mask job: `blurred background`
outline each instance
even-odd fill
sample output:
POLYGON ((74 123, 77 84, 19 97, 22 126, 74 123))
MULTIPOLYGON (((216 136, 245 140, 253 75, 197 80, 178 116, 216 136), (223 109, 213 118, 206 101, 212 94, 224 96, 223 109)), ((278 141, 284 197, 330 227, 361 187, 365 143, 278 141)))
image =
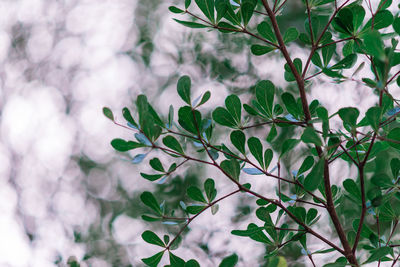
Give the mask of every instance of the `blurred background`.
MULTIPOLYGON (((249 40, 239 35, 223 35, 214 31, 188 29, 174 22, 167 6, 172 4, 183 5, 183 1, 139 0, 0 0, 0 266, 63 266, 72 255, 85 266, 142 266, 141 258, 151 256, 154 248, 144 244, 140 236, 143 231, 150 228, 160 233, 177 231, 177 226, 149 225, 141 220, 140 216, 145 209, 140 203, 139 196, 143 190, 149 190, 174 205, 178 203, 189 184, 199 184, 212 173, 193 165, 177 173, 167 183, 155 185, 140 177, 139 172, 149 170, 147 164, 137 165, 131 163, 132 155, 118 154, 109 144, 116 137, 131 138, 133 134, 113 124, 102 115, 102 106, 110 106, 117 118, 122 118, 120 111, 124 106, 132 108, 137 95, 144 92, 161 114, 166 114, 170 104, 181 105, 176 94, 176 80, 185 73, 192 77, 194 96, 210 89, 212 98, 202 111, 221 104, 229 93, 239 93, 245 102, 251 95, 251 88, 259 79, 270 79, 284 90, 294 90, 283 80, 283 60, 276 54, 257 57, 251 55, 248 48, 249 40)), ((252 262, 241 262, 241 267, 262 265, 265 247, 253 241, 229 236, 230 230, 246 227, 251 216, 253 199, 244 196, 223 203, 215 217, 208 214, 195 221, 181 248, 175 253, 184 259, 195 258, 205 266, 216 266, 223 257, 235 251, 243 259, 252 259, 252 262)), ((354 81, 338 85, 325 83, 323 79, 315 83, 313 95, 326 105, 340 101, 341 106, 359 104, 360 96, 367 107, 377 99, 354 81), (336 93, 338 89, 346 92, 345 96, 336 93)), ((281 19, 284 27, 296 25, 300 32, 304 32, 304 13, 300 1, 289 1, 281 19)), ((291 266, 307 266, 298 246, 287 250, 286 257, 291 266)), ((292 55, 303 58, 302 47, 295 43, 291 48, 292 55)), ((217 185, 221 192, 229 192, 233 187, 223 182, 217 185)), ((258 189, 273 193, 272 186, 268 184, 258 189)), ((285 166, 289 164, 297 158, 286 158, 285 166)), ((342 167, 341 172, 347 174, 353 171, 342 167)))

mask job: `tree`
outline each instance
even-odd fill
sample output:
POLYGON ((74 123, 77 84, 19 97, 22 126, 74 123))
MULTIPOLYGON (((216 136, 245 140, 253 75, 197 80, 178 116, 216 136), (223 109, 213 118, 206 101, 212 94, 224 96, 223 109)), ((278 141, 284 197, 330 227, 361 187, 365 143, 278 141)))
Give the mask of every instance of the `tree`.
MULTIPOLYGON (((171 161, 152 158, 149 162, 155 173, 139 173, 143 178, 150 181, 164 181, 183 165, 192 163, 216 169, 223 175, 217 179, 207 178, 201 187, 189 186, 186 193, 191 200, 189 205, 181 201, 178 207, 167 207, 150 192, 143 192, 139 197, 153 215, 142 215, 143 220, 150 222, 163 222, 180 225, 180 230, 171 239, 168 234, 161 238, 149 229, 142 234, 143 241, 161 248, 155 255, 141 260, 149 266, 157 266, 166 252, 169 256, 171 266, 200 266, 195 259, 182 259, 172 252, 181 242, 182 236, 196 218, 210 209, 214 215, 224 200, 239 194, 246 193, 255 197, 257 208, 255 212, 258 220, 248 225, 247 229, 234 230, 230 234, 263 243, 267 248, 268 266, 286 266, 286 261, 280 254, 282 249, 293 243, 300 243, 303 255, 315 266, 313 256, 317 254, 337 253, 336 261, 323 266, 359 266, 365 263, 391 262, 392 266, 398 265, 400 241, 395 239, 400 213, 399 173, 400 169, 400 129, 399 122, 400 106, 395 96, 394 83, 400 84, 400 55, 397 48, 400 31, 400 16, 389 10, 392 0, 382 0, 375 7, 367 0, 366 11, 361 1, 303 0, 303 9, 307 15, 302 34, 296 26, 283 30, 279 17, 287 2, 283 0, 268 1, 264 0, 194 0, 186 0, 183 7, 170 6, 169 10, 174 13, 187 16, 186 20, 174 19, 179 23, 189 28, 219 30, 222 34, 248 35, 252 43, 250 50, 257 57, 277 50, 285 59, 284 76, 289 85, 293 84, 297 91, 295 95, 287 90, 278 88, 269 80, 259 80, 251 90, 253 97, 248 104, 234 93, 225 98, 225 107, 217 107, 208 114, 201 113, 200 107, 212 98, 209 90, 194 100, 191 91, 191 78, 185 75, 178 80, 177 93, 185 104, 178 109, 176 122, 173 105, 166 116, 159 115, 144 95, 138 95, 136 102, 135 115, 126 107, 121 111, 127 124, 116 121, 110 108, 103 108, 104 115, 118 125, 134 132, 136 140, 113 139, 110 144, 118 151, 144 150, 149 152, 136 155, 132 160, 139 163, 152 151, 158 150, 170 157, 171 161), (353 80, 369 89, 377 101, 363 115, 357 107, 341 108, 331 112, 316 99, 310 100, 308 94, 312 89, 314 80, 321 77, 337 84, 353 80), (265 195, 252 189, 251 183, 243 183, 240 178, 245 175, 267 176, 266 183, 277 182, 275 195, 265 195), (353 178, 334 180, 333 163, 339 166, 349 166, 357 171, 353 178), (236 189, 229 193, 219 196, 215 186, 219 179, 229 179, 236 189), (306 61, 291 56, 289 43, 296 42, 308 55, 306 61), (300 151, 302 155, 298 163, 292 163, 283 171, 282 164, 287 156, 300 151), (320 217, 327 218, 332 226, 332 233, 326 233, 318 229, 320 217), (311 251, 308 247, 309 239, 319 241, 321 249, 311 251), (373 75, 359 80, 355 78, 365 65, 370 68, 363 75, 373 75), (221 126, 225 130, 220 137, 217 133, 221 126), (260 129, 266 134, 260 137, 260 129), (357 59, 363 62, 356 66, 357 59), (271 148, 263 149, 267 143, 271 148), (274 146, 278 139, 280 145, 274 146)), ((232 254, 222 260, 220 266, 235 266, 239 256, 232 254)))

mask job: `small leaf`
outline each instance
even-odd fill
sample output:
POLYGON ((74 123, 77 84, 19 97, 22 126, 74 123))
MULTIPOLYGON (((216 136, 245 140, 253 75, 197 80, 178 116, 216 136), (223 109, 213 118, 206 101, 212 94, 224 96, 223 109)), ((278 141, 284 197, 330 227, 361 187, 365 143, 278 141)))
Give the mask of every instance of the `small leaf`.
POLYGON ((208 26, 206 25, 194 22, 178 20, 179 19, 173 19, 177 22, 187 27, 192 28, 207 28, 208 26))
POLYGON ((255 137, 250 137, 252 138, 249 138, 247 143, 250 151, 251 153, 255 158, 258 162, 260 164, 261 168, 264 168, 263 155, 263 148, 262 144, 259 139, 255 137))
POLYGON ((161 162, 158 158, 154 158, 149 161, 151 167, 156 170, 160 172, 165 172, 165 170, 161 162))
POLYGON ((141 194, 140 198, 143 203, 157 213, 157 214, 162 215, 162 210, 161 212, 160 206, 155 198, 153 194, 147 191, 146 191, 141 194))
POLYGON ((189 105, 191 105, 191 82, 190 77, 185 75, 186 76, 182 76, 178 81, 177 86, 177 91, 179 95, 182 99, 184 101, 189 105))
POLYGON ((380 259, 381 259, 388 254, 391 253, 392 249, 393 248, 387 247, 382 247, 372 250, 371 256, 369 257, 365 263, 368 263, 378 261, 380 259))
POLYGON ((312 156, 308 156, 303 162, 298 171, 297 176, 298 176, 304 173, 310 169, 314 164, 314 157, 312 156))
POLYGON ((272 113, 274 100, 275 88, 274 84, 270 81, 266 80, 262 81, 260 81, 256 86, 256 98, 258 103, 259 103, 263 110, 266 115, 271 118, 273 117, 272 113))
POLYGON ((281 97, 284 104, 288 112, 294 116, 295 118, 299 118, 300 115, 302 111, 300 110, 295 99, 291 93, 286 92, 284 93, 283 93, 281 97))
POLYGON ((187 189, 187 193, 190 198, 196 201, 203 202, 203 203, 207 203, 207 202, 204 197, 203 194, 200 189, 194 186, 192 186, 187 189))
POLYGON ((165 244, 163 242, 154 232, 146 230, 142 235, 143 240, 148 243, 159 246, 164 247, 165 247, 165 244))
POLYGON ((317 146, 322 146, 322 141, 320 137, 312 127, 307 127, 304 131, 301 137, 301 140, 305 143, 311 143, 317 146))
POLYGON ((124 107, 126 108, 123 108, 122 112, 123 116, 126 120, 129 123, 137 129, 139 128, 137 124, 133 118, 128 108, 124 107))
POLYGON ((268 53, 275 50, 275 48, 271 46, 256 45, 252 45, 250 49, 251 49, 252 54, 257 55, 255 56, 260 56, 268 53))
POLYGON ((368 121, 368 122, 374 130, 374 131, 378 131, 380 122, 381 120, 381 116, 382 112, 381 111, 381 107, 371 107, 366 113, 366 117, 368 121))
POLYGON ((204 210, 207 207, 200 205, 190 205, 192 206, 188 206, 186 209, 187 212, 191 214, 196 214, 204 210))
POLYGON ((205 16, 213 23, 215 22, 214 13, 214 0, 195 0, 196 3, 205 16))
POLYGON ((165 250, 162 251, 148 258, 146 258, 140 259, 147 265, 153 267, 158 265, 161 260, 165 250))
POLYGON ((178 121, 181 126, 187 131, 193 134, 198 134, 198 129, 200 129, 200 125, 199 124, 201 121, 201 114, 200 112, 196 110, 192 110, 190 106, 183 106, 185 107, 181 107, 178 111, 178 121), (194 118, 193 113, 195 114, 196 120, 195 122, 194 118))
POLYGON ((234 130, 236 131, 231 132, 230 137, 231 142, 240 153, 245 154, 245 142, 246 140, 245 135, 242 131, 238 130, 234 130))
POLYGON ((400 17, 398 17, 394 20, 393 25, 393 27, 396 33, 400 35, 400 17))
POLYGON ((280 156, 280 158, 286 153, 291 150, 296 146, 299 144, 300 140, 298 139, 289 139, 285 140, 282 146, 282 150, 280 156))
POLYGON ((239 126, 241 119, 241 102, 238 96, 233 94, 231 95, 229 95, 225 100, 225 105, 227 109, 239 126))
POLYGON ((165 175, 163 174, 157 174, 151 175, 144 173, 140 173, 141 176, 146 179, 150 181, 155 181, 159 179, 165 175))
POLYGON ((125 152, 133 149, 142 147, 146 147, 146 145, 132 141, 126 141, 122 139, 113 139, 111 142, 111 146, 116 150, 121 152, 125 152))
POLYGON ((220 264, 219 263, 219 267, 233 267, 237 264, 238 260, 238 258, 237 254, 233 254, 229 256, 224 258, 220 264))
POLYGON ((235 119, 233 117, 226 109, 221 107, 217 107, 212 114, 213 120, 219 124, 225 126, 232 128, 234 128, 236 125, 235 119))
POLYGON ((196 106, 198 107, 204 104, 209 100, 211 96, 211 92, 210 91, 206 91, 208 92, 204 93, 199 104, 196 106))
POLYGON ((388 139, 395 141, 396 142, 387 141, 388 144, 393 147, 399 150, 400 150, 400 128, 395 128, 391 130, 387 136, 388 139))
POLYGON ((184 13, 185 11, 174 6, 171 6, 167 9, 173 13, 180 14, 180 13, 184 13))
POLYGON ((260 175, 264 174, 263 172, 256 168, 243 168, 243 171, 248 174, 251 175, 260 175))
POLYGON ((264 169, 267 170, 272 160, 273 156, 273 151, 270 149, 266 149, 264 153, 264 169))
POLYGON ((224 171, 227 174, 232 178, 237 181, 239 180, 240 170, 240 166, 236 159, 231 159, 229 160, 225 160, 222 162, 221 162, 220 166, 224 171))
POLYGON ((215 188, 215 183, 213 179, 209 178, 205 181, 204 186, 204 188, 207 198, 210 201, 208 202, 212 202, 215 198, 217 194, 217 190, 215 188))
POLYGON ((191 3, 191 0, 185 0, 185 9, 188 9, 191 3))
POLYGON ((248 26, 247 25, 250 20, 252 16, 257 3, 257 0, 242 0, 241 6, 241 10, 240 10, 242 15, 243 21, 244 26, 248 26))
POLYGON ((351 195, 356 198, 356 199, 361 201, 361 192, 359 188, 355 182, 351 179, 347 179, 343 182, 343 186, 346 191, 351 195))
POLYGON ((378 31, 370 31, 364 35, 364 41, 365 49, 368 54, 378 58, 378 59, 382 59, 385 57, 384 46, 381 35, 378 31))
POLYGON ((185 267, 200 267, 200 265, 196 260, 192 259, 188 261, 187 261, 184 266, 185 267))
POLYGON ((163 141, 162 139, 164 145, 173 150, 181 154, 184 154, 184 152, 180 144, 176 138, 172 136, 169 135, 165 137, 164 136, 163 141))
POLYGON ((393 185, 392 179, 390 179, 388 175, 384 173, 380 173, 373 175, 373 177, 371 179, 372 184, 373 184, 384 189, 392 187, 393 185))
POLYGON ((398 177, 400 170, 400 159, 396 158, 393 158, 390 162, 391 170, 394 178, 396 179, 398 177))
POLYGON ((317 163, 306 177, 304 181, 304 186, 306 190, 312 191, 316 190, 322 181, 323 180, 324 164, 324 160, 322 159, 320 159, 318 163, 317 163))
POLYGON ((269 41, 273 43, 275 43, 277 42, 276 37, 270 24, 264 21, 257 26, 257 30, 261 36, 268 40, 269 41))
POLYGON ((274 124, 271 128, 271 129, 266 139, 266 141, 271 143, 277 135, 278 133, 275 125, 274 124))
POLYGON ((347 108, 343 108, 338 111, 338 113, 343 122, 344 125, 347 124, 353 127, 356 125, 358 116, 359 116, 359 110, 356 108, 349 107, 347 108))
POLYGON ((283 37, 284 43, 288 43, 294 41, 298 38, 299 34, 299 33, 296 28, 292 27, 288 29, 285 33, 283 37))
POLYGON ((114 117, 113 113, 110 108, 107 107, 103 107, 103 114, 109 119, 113 121, 114 121, 114 117))

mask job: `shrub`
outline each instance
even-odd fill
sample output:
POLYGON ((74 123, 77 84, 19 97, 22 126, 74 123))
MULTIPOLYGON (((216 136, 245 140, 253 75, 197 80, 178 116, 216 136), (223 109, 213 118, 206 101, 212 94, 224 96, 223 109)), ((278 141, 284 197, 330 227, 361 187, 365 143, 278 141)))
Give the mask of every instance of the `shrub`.
MULTIPOLYGON (((145 150, 147 154, 137 154, 132 161, 141 162, 150 151, 160 150, 172 160, 161 160, 156 157, 148 161, 155 173, 139 173, 147 181, 164 181, 183 165, 191 163, 217 169, 222 175, 217 179, 207 178, 200 187, 194 185, 187 188, 186 194, 191 199, 190 204, 181 201, 178 207, 167 207, 150 192, 143 192, 140 198, 150 213, 142 216, 144 221, 180 225, 180 229, 172 238, 168 235, 161 237, 148 229, 141 235, 145 242, 160 247, 160 252, 141 260, 149 266, 156 266, 167 252, 172 266, 200 266, 195 259, 182 259, 171 251, 178 247, 191 222, 209 209, 214 216, 224 199, 245 193, 254 197, 256 220, 245 228, 231 231, 235 238, 249 238, 267 246, 266 266, 288 266, 285 258, 281 256, 281 250, 293 243, 300 244, 304 256, 315 267, 314 256, 319 253, 330 259, 329 253, 336 253, 337 259, 329 264, 326 260, 324 266, 359 266, 366 263, 390 262, 394 267, 399 261, 399 241, 396 234, 400 213, 399 173, 400 169, 400 128, 398 118, 400 107, 395 95, 395 83, 400 84, 399 68, 400 58, 397 47, 400 33, 400 16, 388 9, 394 6, 391 0, 382 0, 375 7, 368 0, 364 8, 361 1, 302 0, 303 10, 307 14, 303 30, 294 25, 284 30, 278 17, 287 3, 283 0, 194 0, 186 0, 181 7, 170 6, 169 10, 186 18, 174 20, 186 27, 219 31, 223 34, 235 34, 250 38, 252 55, 260 56, 277 50, 285 59, 284 77, 288 85, 296 88, 296 94, 277 87, 269 80, 260 80, 250 89, 253 98, 247 104, 235 93, 225 98, 225 106, 217 107, 207 114, 198 108, 211 99, 209 90, 194 100, 191 91, 191 78, 183 75, 177 82, 177 93, 183 102, 176 115, 171 105, 169 114, 161 115, 152 107, 145 95, 138 95, 134 117, 128 108, 121 110, 127 124, 116 121, 110 108, 103 108, 104 115, 118 125, 135 132, 135 140, 113 139, 111 144, 116 151, 145 150), (370 91, 377 101, 362 115, 357 107, 337 108, 331 113, 317 98, 310 101, 308 93, 313 89, 313 81, 321 77, 337 84, 353 80, 370 91), (265 183, 276 185, 276 194, 264 194, 252 189, 251 183, 242 183, 243 175, 266 176, 265 183), (228 179, 236 188, 229 193, 221 196, 215 189, 219 179, 228 179), (353 178, 334 177, 333 163, 341 168, 348 166, 356 171, 353 178), (308 54, 306 61, 290 56, 290 42, 294 42, 308 54), (287 156, 301 151, 300 156, 283 171, 282 163, 287 156), (332 227, 332 233, 323 232, 319 225, 328 221, 332 227), (309 240, 321 243, 321 250, 309 250, 309 240), (356 74, 361 72, 366 78, 356 79, 356 74), (219 128, 225 129, 218 135, 219 128)), ((235 266, 239 260, 236 253, 222 259, 220 266, 235 266)))

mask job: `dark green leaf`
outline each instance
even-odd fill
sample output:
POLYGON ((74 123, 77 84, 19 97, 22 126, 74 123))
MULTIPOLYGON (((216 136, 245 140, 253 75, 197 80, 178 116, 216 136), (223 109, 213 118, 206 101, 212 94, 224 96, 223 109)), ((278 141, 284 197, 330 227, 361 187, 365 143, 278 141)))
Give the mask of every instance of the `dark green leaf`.
POLYGON ((278 133, 277 132, 276 126, 274 124, 271 128, 271 129, 266 139, 266 141, 271 143, 275 137, 276 137, 278 133))
MULTIPOLYGON (((377 30, 385 28, 391 25, 392 24, 394 19, 392 13, 388 10, 382 10, 378 12, 375 14, 373 22, 374 22, 374 29, 377 30)), ((373 19, 370 19, 363 28, 362 32, 371 28, 372 20, 373 19)))
POLYGON ((364 8, 360 5, 355 5, 351 7, 351 8, 353 15, 353 21, 354 29, 356 30, 361 26, 365 16, 365 12, 364 8))
POLYGON ((304 131, 301 137, 301 140, 305 143, 311 143, 317 146, 322 146, 322 141, 320 137, 312 127, 307 127, 304 131))
POLYGON ((122 111, 123 115, 123 116, 126 120, 128 122, 133 126, 137 128, 139 128, 137 124, 133 118, 128 108, 124 107, 122 111))
POLYGON ((141 176, 146 179, 150 181, 155 181, 159 179, 165 175, 163 174, 157 174, 151 175, 144 173, 140 173, 141 176))
POLYGON ((318 213, 318 211, 316 209, 312 208, 310 209, 309 209, 306 216, 306 221, 305 219, 306 224, 311 224, 316 217, 318 213))
POLYGON ((299 34, 299 33, 296 28, 292 27, 288 29, 285 33, 283 37, 284 43, 288 43, 294 41, 298 38, 299 34))
POLYGON ((268 169, 269 166, 273 158, 273 151, 270 149, 266 149, 264 153, 264 168, 265 170, 268 169))
POLYGON ((194 22, 178 20, 179 19, 173 19, 177 22, 187 27, 192 28, 207 28, 208 26, 206 25, 194 22))
POLYGON ((209 91, 207 91, 202 97, 201 101, 200 102, 197 106, 197 107, 204 104, 205 103, 209 100, 211 96, 211 92, 209 91))
POLYGON ((174 6, 170 6, 168 9, 173 13, 179 14, 180 13, 184 13, 185 11, 178 8, 174 6))
POLYGON ((359 115, 359 110, 356 108, 349 107, 347 108, 343 108, 338 111, 338 113, 340 117, 343 121, 344 126, 345 124, 349 125, 353 127, 357 124, 357 119, 359 115))
POLYGON ((173 150, 181 154, 184 154, 184 152, 180 144, 176 138, 168 135, 169 136, 164 137, 163 140, 162 139, 164 145, 173 150))
POLYGON ((289 139, 285 140, 282 146, 282 150, 280 156, 280 158, 286 153, 291 150, 296 146, 297 146, 298 143, 299 145, 300 140, 298 139, 289 139))
POLYGON ((394 20, 393 25, 393 27, 396 32, 396 33, 400 35, 400 17, 398 17, 394 20))
POLYGON ((238 260, 238 258, 237 254, 233 254, 229 256, 224 258, 220 264, 219 263, 219 267, 233 267, 237 264, 238 260))
POLYGON ((346 179, 343 183, 343 186, 344 188, 347 192, 358 200, 361 200, 361 193, 360 189, 354 181, 355 180, 350 179, 346 179))
POLYGON ((169 253, 170 263, 171 267, 185 267, 185 261, 179 257, 170 252, 169 253))
POLYGON ((320 159, 318 163, 314 166, 310 172, 306 177, 304 181, 304 186, 306 190, 312 191, 316 190, 322 181, 323 180, 324 166, 324 160, 322 159, 320 159))
POLYGON ((260 35, 269 41, 273 43, 277 43, 276 37, 270 24, 264 21, 257 26, 257 29, 260 35))
POLYGON ((225 105, 227 109, 239 126, 241 119, 241 102, 238 96, 233 94, 231 95, 229 95, 225 100, 225 105))
POLYGON ((274 97, 275 91, 275 87, 271 81, 265 80, 259 82, 256 87, 256 97, 257 101, 263 109, 268 117, 272 118, 273 116, 272 112, 273 108, 274 97))
POLYGON ((203 202, 203 203, 207 203, 206 199, 205 199, 203 194, 200 189, 194 186, 192 186, 187 189, 187 193, 190 198, 196 201, 203 202))
POLYGON ((291 93, 286 92, 284 93, 283 93, 281 97, 284 104, 288 112, 294 116, 295 118, 299 118, 300 114, 301 114, 301 110, 299 110, 299 108, 295 99, 291 93))
POLYGON ((381 259, 392 251, 392 248, 388 247, 382 247, 375 249, 371 251, 371 255, 367 260, 365 263, 368 263, 377 261, 381 259))
POLYGON ((215 188, 215 183, 213 179, 209 178, 204 182, 204 188, 207 198, 209 201, 210 202, 214 200, 217 194, 217 190, 215 188))
POLYGON ((122 139, 113 139, 111 142, 112 147, 116 150, 121 152, 125 152, 133 149, 142 147, 146 147, 146 145, 132 141, 126 141, 122 139))
POLYGON ((143 203, 157 213, 157 214, 162 215, 162 210, 161 212, 160 206, 155 198, 151 192, 146 191, 141 194, 140 198, 143 203))
POLYGON ((107 107, 103 107, 103 114, 109 119, 113 121, 114 121, 114 117, 113 113, 110 108, 107 107))
POLYGON ((184 267, 200 267, 200 265, 196 260, 192 259, 186 262, 184 267))
POLYGON ((221 162, 220 166, 224 171, 224 172, 232 178, 237 181, 239 180, 240 170, 240 166, 236 159, 231 159, 229 160, 225 160, 222 162, 221 162))
POLYGON ((179 95, 182 99, 185 102, 189 105, 191 105, 191 81, 190 77, 185 75, 186 76, 182 76, 178 81, 177 86, 177 91, 179 95))
POLYGON ((264 168, 263 155, 263 147, 261 142, 258 138, 254 137, 250 137, 252 138, 249 138, 247 143, 250 151, 251 153, 255 158, 258 162, 260 164, 261 168, 264 168))
POLYGON ((235 119, 233 117, 226 109, 221 107, 217 107, 212 114, 212 116, 215 122, 224 126, 231 127, 229 128, 234 128, 236 125, 235 119))
POLYGON ((150 231, 145 231, 142 235, 143 240, 148 243, 159 246, 164 247, 165 247, 165 244, 163 242, 154 232, 150 231))
POLYGON ((387 141, 389 145, 395 148, 400 150, 400 128, 395 128, 391 130, 387 136, 388 140, 389 139, 394 141, 387 141))
POLYGON ((242 0, 241 7, 241 12, 244 26, 248 26, 247 25, 250 20, 252 16, 257 3, 257 0, 242 0))
POLYGON ((381 107, 371 107, 366 113, 366 117, 368 121, 368 122, 375 131, 376 131, 379 129, 379 125, 381 120, 381 116, 382 112, 381 111, 381 107))
POLYGON ((223 0, 215 0, 215 7, 217 14, 217 22, 220 21, 221 18, 224 17, 224 16, 227 11, 229 3, 229 1, 223 0))
POLYGON ((350 54, 331 67, 330 69, 334 70, 337 69, 348 69, 352 67, 353 67, 357 60, 357 55, 355 54, 350 54))
POLYGON ((384 188, 384 189, 389 188, 393 186, 392 179, 390 179, 388 175, 384 173, 377 174, 373 175, 371 179, 371 182, 375 185, 379 187, 384 188))
POLYGON ((271 46, 256 45, 252 45, 251 47, 251 51, 254 55, 258 56, 266 54, 276 49, 277 48, 275 48, 271 46))
POLYGON ((390 163, 391 169, 394 179, 398 179, 397 178, 399 174, 400 168, 400 159, 396 158, 393 158, 390 163))
POLYGON ((195 0, 196 3, 205 16, 213 23, 215 22, 214 13, 214 0, 195 0))
POLYGON ((313 166, 314 162, 314 157, 310 156, 308 156, 303 162, 301 166, 298 171, 297 176, 298 176, 306 172, 307 171, 313 166))
POLYGON ((324 63, 324 67, 327 67, 329 64, 332 58, 332 57, 336 50, 336 44, 331 45, 327 46, 326 46, 321 49, 322 57, 324 63))
POLYGON ((238 130, 231 132, 230 137, 230 139, 232 143, 240 153, 245 154, 245 146, 246 140, 245 135, 242 131, 238 130))
POLYGON ((159 263, 161 260, 164 253, 164 251, 162 251, 148 258, 145 258, 141 259, 146 265, 152 267, 156 267, 159 263))
POLYGON ((186 130, 191 133, 196 134, 198 134, 198 129, 200 129, 201 115, 199 111, 195 110, 194 111, 188 106, 184 106, 179 109, 178 114, 178 121, 181 126, 186 130), (194 119, 193 112, 194 112, 196 118, 195 122, 194 119))
POLYGON ((191 0, 185 0, 185 9, 188 9, 191 3, 191 0))
POLYGON ((371 31, 367 32, 364 36, 364 43, 365 49, 368 54, 378 58, 378 59, 382 59, 385 57, 384 46, 383 39, 382 41, 381 35, 378 31, 374 30, 376 31, 371 31))
POLYGON ((196 214, 202 211, 203 209, 204 211, 205 206, 201 206, 193 205, 192 206, 188 206, 186 209, 187 212, 191 214, 196 214))

